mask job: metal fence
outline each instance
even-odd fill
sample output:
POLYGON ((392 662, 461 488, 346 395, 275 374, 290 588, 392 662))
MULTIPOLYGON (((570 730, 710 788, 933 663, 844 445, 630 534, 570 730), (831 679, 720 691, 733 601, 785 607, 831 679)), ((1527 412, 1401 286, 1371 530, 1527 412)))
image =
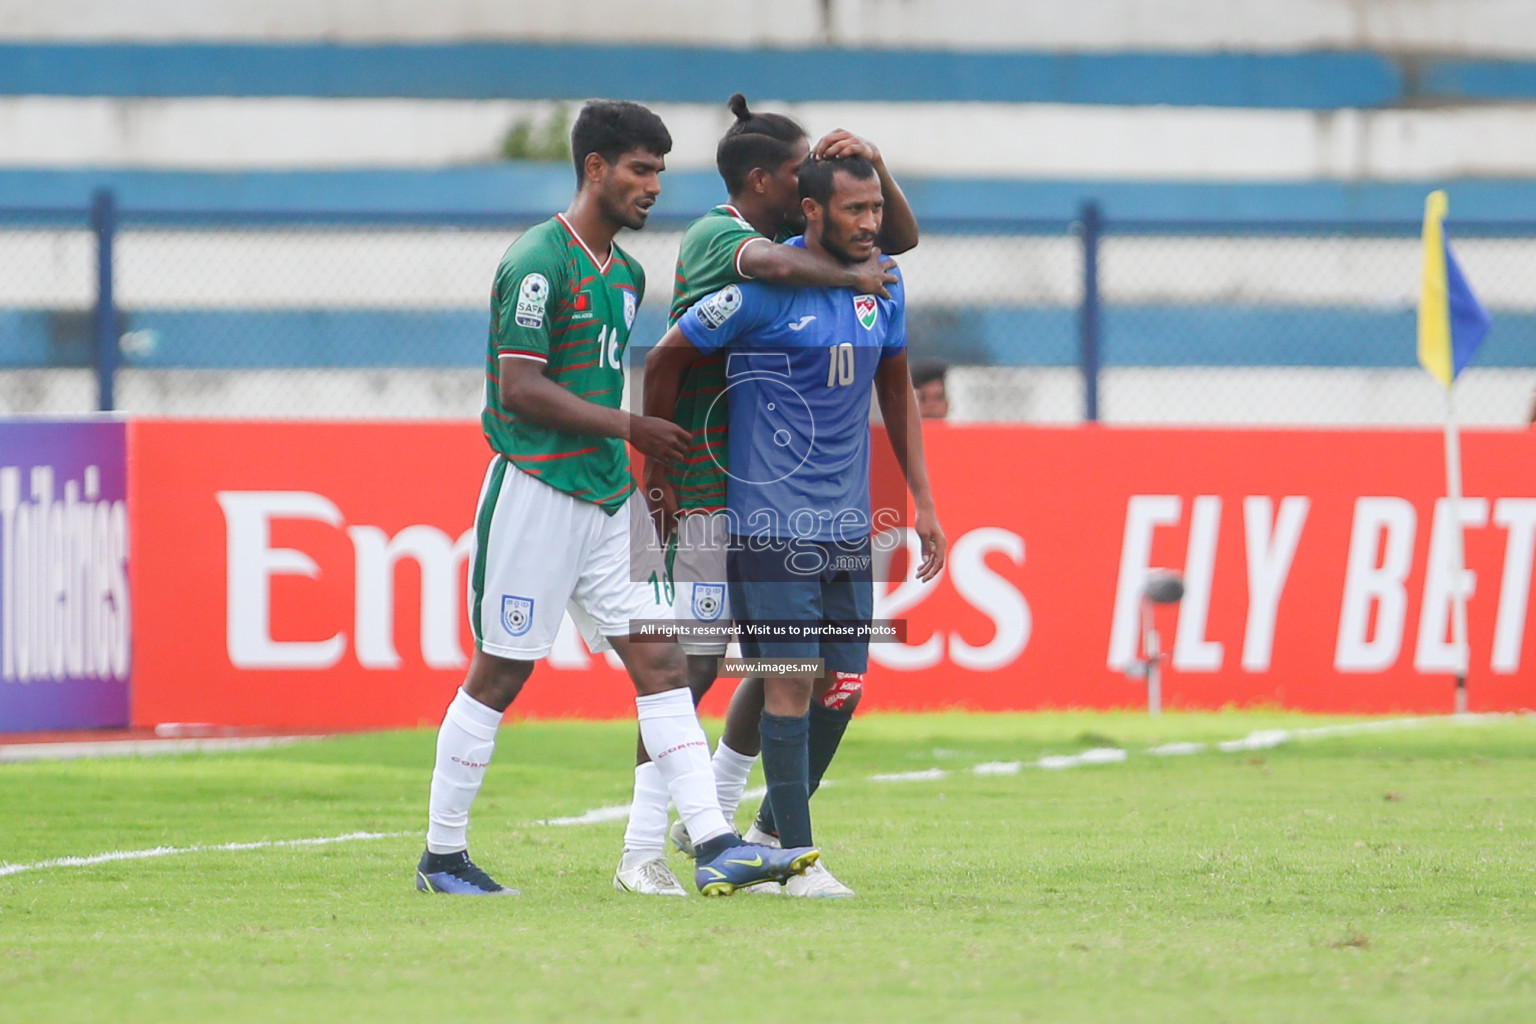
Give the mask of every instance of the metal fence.
MULTIPOLYGON (((900 260, 907 283, 912 356, 946 360, 953 418, 980 421, 1313 425, 1429 425, 1442 417, 1443 395, 1415 363, 1415 308, 1419 276, 1418 223, 1271 224, 1115 221, 1087 203, 1075 221, 925 222, 923 244, 900 260)), ((91 209, 0 211, 0 413, 70 413, 103 407, 141 415, 339 418, 462 418, 479 413, 489 288, 496 262, 519 231, 542 216, 433 217, 121 210, 103 193, 91 209)), ((1494 317, 1494 331, 1457 389, 1462 418, 1471 423, 1516 425, 1529 421, 1536 374, 1536 223, 1451 225, 1463 268, 1494 317)), ((646 268, 652 289, 634 329, 637 348, 661 335, 681 224, 662 222, 619 240, 646 268)))

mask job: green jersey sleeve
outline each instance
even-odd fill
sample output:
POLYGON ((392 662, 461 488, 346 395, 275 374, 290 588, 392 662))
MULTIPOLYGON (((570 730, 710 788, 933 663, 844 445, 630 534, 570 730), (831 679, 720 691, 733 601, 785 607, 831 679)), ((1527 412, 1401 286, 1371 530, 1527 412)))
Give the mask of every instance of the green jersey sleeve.
POLYGON ((565 294, 567 261, 554 259, 538 259, 538 252, 530 252, 517 259, 504 260, 498 271, 493 297, 494 323, 492 333, 496 354, 524 355, 547 361, 550 351, 552 296, 565 294))
POLYGON ((686 232, 680 248, 672 306, 669 311, 669 325, 676 322, 695 301, 730 284, 749 280, 740 267, 741 254, 748 244, 758 240, 769 241, 744 220, 718 209, 711 215, 698 219, 686 232))
MULTIPOLYGON (((694 433, 682 466, 666 469, 682 510, 711 511, 725 507, 727 480, 727 402, 721 397, 725 389, 724 356, 707 356, 694 364, 683 379, 674 420, 694 433)), ((705 297, 748 280, 739 264, 743 250, 756 240, 768 241, 730 205, 719 205, 692 223, 681 241, 668 326, 676 324, 691 307, 705 297)))

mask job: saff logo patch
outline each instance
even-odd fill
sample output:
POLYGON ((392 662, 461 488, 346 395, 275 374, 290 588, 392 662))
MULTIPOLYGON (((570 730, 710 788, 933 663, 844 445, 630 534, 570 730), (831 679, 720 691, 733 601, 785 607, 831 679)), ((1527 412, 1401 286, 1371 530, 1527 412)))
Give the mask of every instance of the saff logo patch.
POLYGON ((742 303, 742 296, 739 288, 733 284, 717 292, 706 299, 696 307, 698 320, 709 330, 717 329, 739 310, 742 303))
POLYGON ((550 292, 549 282, 542 274, 530 273, 520 282, 514 318, 518 325, 526 328, 537 329, 543 327, 545 311, 550 292))
POLYGON ((510 636, 518 637, 527 633, 531 627, 534 600, 510 595, 503 595, 501 620, 504 629, 510 636))
POLYGON ((854 309, 859 323, 866 329, 872 329, 876 320, 878 307, 877 300, 872 296, 858 295, 853 297, 854 309))
POLYGON ((724 584, 712 584, 696 583, 693 588, 692 609, 694 617, 699 621, 710 622, 719 618, 724 606, 725 588, 724 584))

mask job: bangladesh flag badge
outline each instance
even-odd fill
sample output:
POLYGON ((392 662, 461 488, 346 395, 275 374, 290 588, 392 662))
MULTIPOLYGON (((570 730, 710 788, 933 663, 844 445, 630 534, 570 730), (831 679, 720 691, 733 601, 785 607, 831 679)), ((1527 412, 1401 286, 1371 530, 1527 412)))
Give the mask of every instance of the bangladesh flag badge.
POLYGON ((857 295, 853 297, 855 313, 860 324, 866 329, 872 329, 875 323, 877 315, 877 301, 873 296, 857 295))

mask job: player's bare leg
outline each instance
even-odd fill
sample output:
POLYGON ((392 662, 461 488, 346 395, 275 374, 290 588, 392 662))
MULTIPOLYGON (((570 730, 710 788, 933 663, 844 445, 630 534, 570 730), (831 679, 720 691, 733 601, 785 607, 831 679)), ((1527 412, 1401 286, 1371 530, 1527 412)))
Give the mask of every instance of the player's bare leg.
POLYGON ((742 754, 755 758, 760 752, 759 724, 764 704, 764 680, 760 677, 745 678, 733 694, 728 709, 722 739, 730 748, 742 754))
POLYGON ((534 663, 501 658, 476 650, 465 681, 448 708, 439 732, 430 792, 427 847, 417 871, 417 887, 423 891, 480 894, 516 893, 494 881, 470 861, 467 850, 467 831, 470 810, 482 784, 493 751, 501 717, 520 692, 532 672, 534 663))

